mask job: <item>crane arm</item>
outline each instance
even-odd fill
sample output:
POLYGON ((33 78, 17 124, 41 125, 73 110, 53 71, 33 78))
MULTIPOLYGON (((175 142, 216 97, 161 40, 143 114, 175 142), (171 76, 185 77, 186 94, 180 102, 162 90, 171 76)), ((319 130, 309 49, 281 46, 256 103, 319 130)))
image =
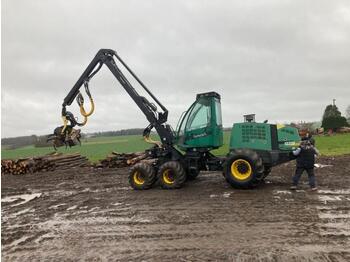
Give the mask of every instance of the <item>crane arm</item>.
POLYGON ((92 77, 100 70, 103 65, 106 65, 125 90, 144 114, 149 122, 150 123, 144 131, 144 136, 148 137, 151 130, 154 127, 161 139, 162 144, 173 145, 174 135, 169 125, 165 124, 168 116, 168 111, 144 84, 127 65, 117 54, 114 50, 108 49, 100 49, 97 53, 68 94, 64 99, 62 106, 62 116, 66 124, 69 120, 73 126, 77 125, 82 125, 75 120, 74 115, 66 110, 66 106, 70 106, 76 97, 80 107, 83 103, 83 99, 80 93, 80 88, 84 85, 87 93, 92 103, 92 108, 89 114, 81 107, 81 114, 85 117, 84 121, 86 124, 86 117, 91 114, 94 108, 93 100, 89 91, 88 84, 92 77), (138 93, 131 84, 122 72, 116 63, 115 58, 119 61, 122 66, 126 69, 150 96, 163 111, 158 113, 156 104, 150 102, 144 97, 138 94, 138 93))

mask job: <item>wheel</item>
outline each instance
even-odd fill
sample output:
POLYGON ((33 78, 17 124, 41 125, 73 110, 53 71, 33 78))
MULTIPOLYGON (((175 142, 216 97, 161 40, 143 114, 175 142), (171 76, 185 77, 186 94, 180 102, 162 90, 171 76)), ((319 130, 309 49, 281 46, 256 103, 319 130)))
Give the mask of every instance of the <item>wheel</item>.
POLYGON ((191 169, 193 170, 188 170, 187 175, 187 180, 195 180, 197 176, 198 176, 200 171, 196 170, 195 170, 191 169))
POLYGON ((179 188, 185 183, 186 179, 186 174, 184 169, 180 163, 181 162, 175 161, 168 161, 161 165, 158 171, 158 179, 160 184, 163 189, 174 189, 179 188))
POLYGON ((146 163, 137 163, 130 169, 129 178, 129 183, 131 187, 137 190, 143 190, 151 188, 154 183, 155 183, 156 179, 154 168, 150 165, 146 163))
POLYGON ((248 149, 237 149, 230 152, 224 165, 224 172, 226 180, 231 186, 239 188, 249 188, 254 186, 258 184, 263 178, 264 172, 263 174, 264 168, 262 160, 256 152, 252 150, 248 149))

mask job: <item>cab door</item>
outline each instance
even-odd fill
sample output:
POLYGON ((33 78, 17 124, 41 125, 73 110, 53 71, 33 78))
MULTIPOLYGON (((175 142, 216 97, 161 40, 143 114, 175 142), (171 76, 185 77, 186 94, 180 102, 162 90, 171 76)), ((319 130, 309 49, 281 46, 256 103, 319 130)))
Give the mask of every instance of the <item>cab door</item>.
POLYGON ((223 144, 223 137, 221 115, 221 106, 219 97, 209 96, 198 96, 196 101, 185 114, 181 121, 181 123, 178 132, 178 144, 182 149, 191 148, 202 148, 213 149, 219 147, 223 144))

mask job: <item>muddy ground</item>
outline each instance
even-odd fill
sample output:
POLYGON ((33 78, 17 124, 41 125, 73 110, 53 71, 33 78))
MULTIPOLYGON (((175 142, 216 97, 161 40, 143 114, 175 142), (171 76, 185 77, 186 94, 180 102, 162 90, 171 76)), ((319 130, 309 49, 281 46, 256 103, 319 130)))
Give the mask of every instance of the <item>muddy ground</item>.
POLYGON ((200 175, 197 180, 188 182, 183 189, 168 191, 155 188, 145 191, 134 191, 128 186, 126 169, 112 169, 102 170, 80 169, 65 173, 51 172, 20 176, 2 176, 1 186, 2 190, 2 261, 131 261, 214 261, 350 261, 350 155, 336 158, 320 158, 318 164, 329 165, 316 169, 319 190, 316 194, 309 191, 305 174, 300 189, 295 192, 288 191, 294 168, 293 162, 275 168, 264 184, 253 190, 242 190, 232 189, 218 172, 206 172, 200 175))

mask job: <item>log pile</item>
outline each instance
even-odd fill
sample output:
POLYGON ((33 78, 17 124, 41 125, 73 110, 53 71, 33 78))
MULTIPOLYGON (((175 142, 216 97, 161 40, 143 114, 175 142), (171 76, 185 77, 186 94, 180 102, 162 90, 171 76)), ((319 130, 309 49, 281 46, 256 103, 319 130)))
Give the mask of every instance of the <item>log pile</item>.
MULTIPOLYGON (((38 169, 40 168, 35 166, 35 160, 33 159, 27 158, 29 159, 23 158, 25 159, 7 160, 2 160, 1 163, 1 170, 2 174, 7 174, 20 175, 28 173, 33 173, 38 169)), ((50 166, 46 163, 41 163, 41 167, 41 168, 46 169, 50 169, 50 166)))
MULTIPOLYGON (((23 158, 19 159, 13 159, 1 160, 1 170, 2 174, 24 175, 22 174, 59 170, 67 170, 79 167, 87 167, 92 166, 86 157, 82 156, 78 153, 71 154, 53 153, 44 156, 23 158)), ((100 168, 121 168, 131 166, 137 163, 142 162, 150 164, 154 163, 158 159, 150 159, 148 155, 144 152, 124 153, 113 152, 98 163, 93 165, 93 167, 100 168)))
POLYGON ((57 154, 57 153, 49 156, 45 159, 47 160, 51 163, 53 163, 55 167, 55 170, 64 170, 79 167, 86 167, 91 165, 89 161, 85 156, 81 156, 79 153, 67 154, 57 154))
POLYGON ((64 170, 73 168, 78 167, 87 166, 91 165, 86 157, 82 156, 78 153, 70 154, 54 153, 48 155, 37 157, 24 158, 12 160, 11 159, 5 160, 1 160, 1 170, 2 174, 6 174, 21 175, 28 173, 34 173, 43 171, 64 170))
POLYGON ((151 164, 153 162, 157 160, 155 159, 148 159, 148 155, 144 152, 127 153, 123 153, 113 152, 112 153, 108 155, 105 159, 101 160, 98 164, 95 165, 95 167, 102 168, 121 168, 131 166, 139 162, 146 162, 151 164))

